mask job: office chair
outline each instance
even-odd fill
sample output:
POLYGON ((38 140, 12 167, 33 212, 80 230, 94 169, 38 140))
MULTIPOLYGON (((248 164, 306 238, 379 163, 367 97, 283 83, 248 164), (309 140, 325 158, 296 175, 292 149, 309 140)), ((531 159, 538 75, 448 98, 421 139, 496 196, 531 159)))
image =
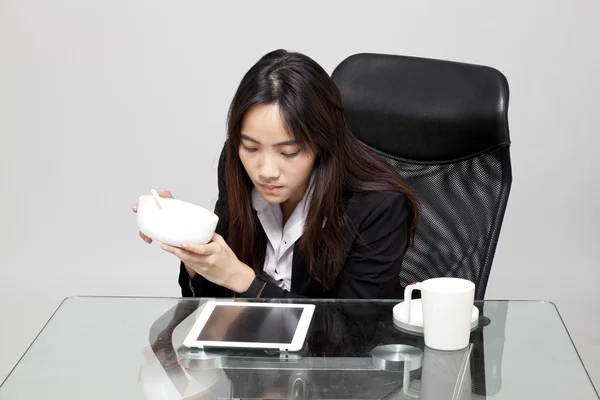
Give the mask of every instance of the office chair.
POLYGON ((341 93, 344 109, 353 134, 365 145, 385 157, 415 190, 421 202, 422 214, 411 245, 406 252, 400 277, 403 287, 412 282, 441 276, 459 277, 473 281, 476 287, 475 298, 483 300, 509 194, 512 178, 509 148, 510 144, 507 114, 509 95, 508 82, 502 73, 490 67, 448 61, 402 56, 364 53, 350 56, 336 67, 332 76, 341 93))

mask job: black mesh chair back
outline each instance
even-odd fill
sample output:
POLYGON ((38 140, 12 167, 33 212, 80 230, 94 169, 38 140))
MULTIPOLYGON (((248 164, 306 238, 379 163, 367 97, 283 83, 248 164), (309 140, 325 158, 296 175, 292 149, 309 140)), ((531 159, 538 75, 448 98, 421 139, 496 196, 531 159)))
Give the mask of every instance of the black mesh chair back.
POLYGON ((483 300, 512 181, 509 147, 510 143, 507 116, 509 93, 507 80, 501 72, 489 67, 438 60, 379 54, 357 54, 346 59, 334 70, 332 77, 341 93, 344 108, 353 134, 364 144, 382 155, 395 167, 414 189, 422 202, 422 215, 412 243, 406 253, 400 278, 403 286, 429 278, 446 276, 463 278, 473 281, 476 286, 475 298, 483 300))

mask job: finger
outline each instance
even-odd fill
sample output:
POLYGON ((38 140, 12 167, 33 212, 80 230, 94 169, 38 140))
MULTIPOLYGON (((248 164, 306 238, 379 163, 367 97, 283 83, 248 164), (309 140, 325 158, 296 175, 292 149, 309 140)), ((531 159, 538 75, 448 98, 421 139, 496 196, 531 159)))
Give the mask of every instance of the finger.
POLYGON ((152 239, 145 235, 140 231, 139 230, 139 234, 141 238, 149 244, 152 243, 152 239))
POLYGON ((225 248, 229 248, 225 240, 222 236, 215 232, 211 240, 211 243, 217 243, 223 247, 225 248))
POLYGON ((136 205, 135 203, 132 207, 133 212, 136 213, 137 213, 138 207, 137 203, 136 205))
POLYGON ((213 236, 211 243, 217 244, 226 252, 230 254, 233 254, 233 252, 225 240, 222 236, 216 233, 213 236))
POLYGON ((159 188, 157 192, 158 192, 159 196, 165 198, 173 198, 172 194, 168 191, 164 189, 160 188, 159 188))
POLYGON ((207 256, 214 254, 221 250, 221 245, 215 242, 211 242, 203 245, 199 244, 182 244, 180 247, 190 252, 194 253, 198 255, 207 256))
POLYGON ((161 246, 162 249, 178 257, 182 261, 186 262, 193 261, 197 261, 198 257, 203 257, 191 252, 184 249, 166 244, 163 243, 161 246))
POLYGON ((143 240, 149 244, 152 243, 152 239, 149 237, 140 232, 140 236, 143 240))

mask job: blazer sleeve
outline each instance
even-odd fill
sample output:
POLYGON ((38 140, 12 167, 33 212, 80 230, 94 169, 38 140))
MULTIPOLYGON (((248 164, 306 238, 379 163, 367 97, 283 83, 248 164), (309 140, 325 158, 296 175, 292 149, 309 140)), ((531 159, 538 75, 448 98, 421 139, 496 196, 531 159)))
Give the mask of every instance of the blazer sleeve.
MULTIPOLYGON (((230 297, 227 289, 211 282, 206 279, 197 273, 191 280, 183 262, 181 262, 178 282, 181 288, 182 297, 230 297)), ((227 240, 228 234, 228 204, 225 177, 225 160, 226 146, 224 146, 219 159, 218 168, 218 199, 215 205, 214 212, 219 218, 219 220, 215 231, 227 240)))
POLYGON ((256 298, 260 294, 260 298, 306 298, 306 296, 301 295, 291 292, 280 287, 272 281, 268 280, 261 293, 260 288, 255 288, 252 286, 245 292, 238 295, 237 297, 242 298, 256 298))
MULTIPOLYGON (((355 210, 367 210, 356 220, 357 225, 347 228, 356 230, 356 236, 348 252, 342 274, 336 287, 325 296, 333 298, 386 299, 384 298, 401 299, 403 295, 399 277, 402 262, 408 243, 408 227, 407 223, 408 211, 406 199, 401 193, 393 192, 378 192, 369 198, 356 204, 355 210)), ((272 282, 268 281, 260 296, 264 298, 304 297, 281 288, 272 282)), ((250 291, 243 293, 238 297, 256 297, 258 290, 250 291)))

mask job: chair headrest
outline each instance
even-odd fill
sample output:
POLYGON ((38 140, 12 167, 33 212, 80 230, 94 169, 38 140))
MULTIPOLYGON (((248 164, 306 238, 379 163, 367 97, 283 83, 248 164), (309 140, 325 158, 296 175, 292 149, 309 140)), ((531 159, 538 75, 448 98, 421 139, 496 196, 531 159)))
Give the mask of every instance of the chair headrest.
POLYGON ((343 105, 352 131, 357 138, 370 147, 401 159, 427 163, 443 163, 468 158, 496 147, 510 143, 507 117, 509 94, 508 82, 502 73, 490 67, 447 61, 403 56, 364 53, 350 56, 337 66, 331 76, 341 92, 343 105))

